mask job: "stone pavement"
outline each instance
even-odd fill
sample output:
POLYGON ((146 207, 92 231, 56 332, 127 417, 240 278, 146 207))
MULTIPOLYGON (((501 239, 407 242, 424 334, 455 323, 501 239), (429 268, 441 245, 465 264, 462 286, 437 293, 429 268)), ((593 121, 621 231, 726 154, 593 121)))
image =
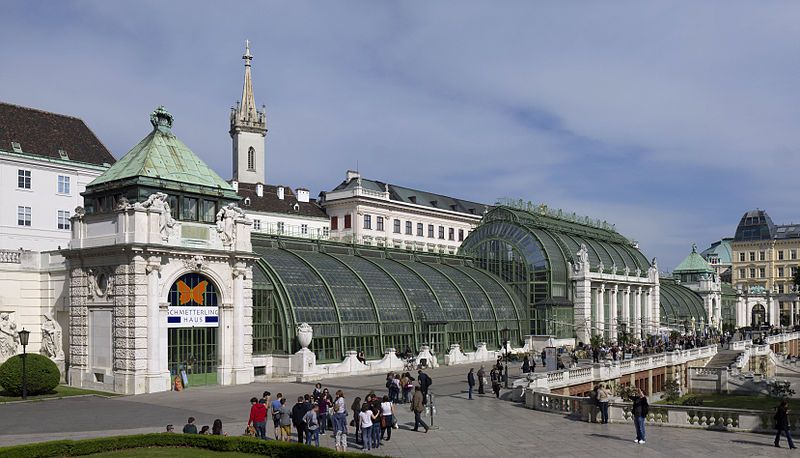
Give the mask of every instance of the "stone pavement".
MULTIPOLYGON (((494 399, 491 395, 477 396, 472 402, 466 399, 466 372, 470 366, 441 367, 430 371, 438 414, 433 423, 438 427, 427 434, 408 431, 413 425, 413 415, 406 405, 397 405, 400 429, 394 430, 392 440, 372 453, 395 456, 478 457, 533 456, 782 456, 791 454, 789 450, 772 448, 772 436, 744 433, 729 433, 649 426, 646 445, 635 444, 633 427, 625 425, 604 425, 576 422, 557 415, 533 411, 511 402, 494 399)), ((198 425, 210 425, 216 417, 221 419, 230 435, 241 434, 249 411, 249 399, 267 389, 274 394, 280 391, 291 399, 312 390, 314 382, 304 383, 256 383, 251 385, 228 387, 199 387, 180 392, 110 398, 88 397, 0 405, 0 444, 4 445, 67 438, 79 438, 163 431, 166 423, 173 423, 179 431, 188 416, 196 416, 198 425)), ((383 375, 336 378, 324 381, 323 385, 333 391, 343 389, 349 405, 355 396, 363 397, 370 389, 382 394, 385 389, 383 375)), ((332 447, 333 441, 329 434, 320 440, 322 445, 332 447)), ((351 441, 351 450, 358 449, 351 441)))

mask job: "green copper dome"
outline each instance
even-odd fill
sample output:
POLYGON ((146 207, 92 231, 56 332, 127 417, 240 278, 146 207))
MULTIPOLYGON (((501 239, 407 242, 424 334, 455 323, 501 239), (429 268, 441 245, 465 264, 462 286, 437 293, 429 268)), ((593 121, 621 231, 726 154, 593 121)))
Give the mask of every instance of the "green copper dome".
POLYGON ((87 192, 93 192, 99 188, 122 187, 140 185, 168 190, 185 190, 190 187, 194 192, 238 199, 233 188, 206 164, 181 141, 174 134, 171 130, 174 117, 161 106, 150 115, 153 130, 133 148, 103 174, 91 182, 87 187, 87 192))
POLYGON ((697 253, 697 247, 693 243, 692 247, 692 251, 674 270, 675 273, 714 273, 714 269, 710 265, 701 255, 697 253))

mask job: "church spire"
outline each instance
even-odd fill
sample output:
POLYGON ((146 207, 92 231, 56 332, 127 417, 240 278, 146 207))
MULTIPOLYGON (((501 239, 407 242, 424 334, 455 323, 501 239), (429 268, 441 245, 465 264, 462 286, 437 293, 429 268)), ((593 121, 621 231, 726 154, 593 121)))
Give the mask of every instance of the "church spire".
POLYGON ((243 121, 253 120, 257 119, 258 114, 256 108, 252 84, 251 71, 251 62, 253 57, 250 51, 249 40, 246 40, 246 47, 245 54, 241 57, 245 62, 245 69, 244 84, 240 108, 240 119, 243 121))

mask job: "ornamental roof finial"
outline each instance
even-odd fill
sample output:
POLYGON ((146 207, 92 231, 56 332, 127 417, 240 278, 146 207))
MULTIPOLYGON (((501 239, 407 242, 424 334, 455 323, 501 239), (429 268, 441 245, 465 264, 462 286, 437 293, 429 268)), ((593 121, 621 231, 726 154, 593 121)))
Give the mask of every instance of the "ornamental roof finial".
POLYGON ((246 48, 245 53, 242 58, 245 60, 245 65, 250 67, 251 61, 253 57, 250 51, 249 44, 249 40, 246 40, 246 48))

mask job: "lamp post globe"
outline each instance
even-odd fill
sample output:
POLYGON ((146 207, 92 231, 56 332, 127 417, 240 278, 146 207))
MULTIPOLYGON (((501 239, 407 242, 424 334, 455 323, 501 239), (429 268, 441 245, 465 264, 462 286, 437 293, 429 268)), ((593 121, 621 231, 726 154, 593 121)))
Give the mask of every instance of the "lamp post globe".
POLYGON ((22 362, 22 398, 23 400, 27 399, 27 385, 26 362, 26 356, 27 358, 26 348, 29 342, 30 331, 28 331, 23 328, 18 334, 19 336, 20 342, 23 347, 22 362))

